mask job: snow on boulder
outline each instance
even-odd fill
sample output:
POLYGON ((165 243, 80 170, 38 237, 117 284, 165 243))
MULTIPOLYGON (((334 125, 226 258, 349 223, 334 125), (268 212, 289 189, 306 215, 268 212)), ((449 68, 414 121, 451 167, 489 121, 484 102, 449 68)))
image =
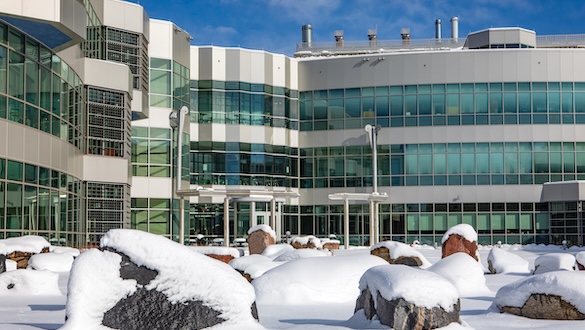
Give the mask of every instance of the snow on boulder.
POLYGON ((101 239, 100 250, 95 249, 87 250, 75 259, 69 278, 66 312, 67 320, 62 329, 88 329, 103 326, 118 329, 199 329, 220 324, 229 326, 235 324, 244 328, 258 328, 254 289, 242 276, 227 264, 194 252, 189 247, 178 244, 164 237, 136 230, 116 229, 110 231, 101 239))
POLYGON ((295 250, 283 253, 274 259, 274 261, 279 262, 286 262, 303 258, 316 257, 326 257, 327 253, 319 250, 311 249, 298 249, 300 250, 295 250))
POLYGON ((6 262, 6 256, 2 254, 0 254, 0 273, 3 273, 7 271, 6 262))
POLYGON ((294 250, 294 249, 291 245, 287 244, 274 244, 276 245, 271 245, 266 247, 262 254, 263 255, 269 258, 273 259, 286 252, 294 250))
POLYGON ((240 253, 238 249, 229 247, 215 246, 189 246, 190 249, 194 251, 223 262, 228 264, 232 260, 240 257, 240 253))
POLYGON ((314 303, 334 303, 354 301, 359 294, 358 286, 359 280, 365 271, 373 266, 387 264, 383 259, 374 256, 362 254, 357 255, 342 255, 333 257, 317 258, 304 258, 287 262, 266 272, 252 282, 256 292, 258 304, 303 305, 314 303))
POLYGON ((10 238, 0 240, 0 254, 6 255, 8 259, 13 260, 17 262, 17 268, 26 268, 29 259, 33 254, 49 252, 50 244, 44 237, 31 235, 31 236, 12 237, 10 238))
POLYGON ((0 296, 17 295, 62 295, 59 289, 58 283, 59 275, 53 272, 47 271, 37 271, 25 269, 18 269, 0 274, 0 296))
POLYGON ((578 270, 583 271, 585 270, 585 251, 580 251, 582 252, 578 252, 575 257, 576 257, 576 262, 578 269, 578 270))
POLYGON ((582 285, 585 277, 581 272, 554 271, 537 275, 533 275, 501 287, 496 294, 494 302, 500 311, 530 318, 537 319, 572 320, 585 320, 585 286, 582 285))
POLYGON ((491 274, 518 273, 525 274, 530 273, 529 262, 518 255, 497 247, 493 247, 490 251, 487 259, 488 265, 489 270, 491 274))
POLYGON ((451 284, 455 286, 461 297, 465 297, 482 296, 488 294, 492 294, 486 285, 486 280, 482 266, 466 253, 459 252, 451 255, 438 261, 426 270, 437 274, 448 280, 451 284))
POLYGON ((10 271, 17 270, 17 262, 14 261, 9 259, 6 259, 6 271, 10 271))
POLYGON ((254 264, 272 262, 272 259, 259 254, 254 254, 252 255, 245 256, 235 259, 231 260, 228 264, 233 268, 239 272, 251 283, 252 278, 248 275, 245 272, 247 268, 254 264))
POLYGON ((285 262, 281 262, 272 261, 268 262, 264 262, 258 263, 253 264, 246 268, 244 272, 244 277, 249 278, 249 282, 259 277, 268 271, 279 266, 283 264, 285 262))
POLYGON ((549 253, 537 257, 534 261, 534 266, 535 268, 533 274, 540 274, 553 271, 564 270, 573 271, 576 259, 572 254, 566 253, 549 253))
POLYGON ((79 249, 74 248, 70 247, 60 246, 50 246, 50 252, 62 254, 68 254, 75 258, 75 257, 79 256, 80 252, 79 249))
POLYGON ((382 258, 391 264, 403 264, 409 266, 418 266, 422 268, 427 268, 432 265, 421 253, 411 246, 404 243, 392 241, 385 241, 376 244, 370 247, 370 253, 382 258))
POLYGON ((460 305, 459 296, 456 288, 441 276, 427 271, 402 265, 385 265, 373 267, 366 271, 360 280, 359 287, 361 293, 356 302, 355 312, 363 310, 366 318, 372 320, 376 316, 380 323, 396 329, 427 329, 444 327, 453 322, 458 322, 460 313, 460 305))
POLYGON ((442 259, 452 254, 459 252, 465 252, 479 262, 478 244, 477 243, 478 236, 474 228, 468 224, 458 224, 448 229, 442 239, 442 259))
POLYGON ((58 253, 53 253, 52 252, 48 253, 36 254, 30 257, 28 264, 27 269, 38 270, 46 270, 54 272, 69 272, 72 266, 74 259, 70 254, 58 253))
POLYGON ((301 249, 310 248, 308 249, 316 248, 320 248, 322 247, 321 240, 315 236, 309 235, 310 236, 294 237, 291 240, 291 245, 296 249, 301 249))
POLYGON ((272 228, 267 225, 262 224, 251 227, 248 231, 248 245, 250 254, 261 254, 265 249, 267 247, 276 243, 276 234, 272 228))

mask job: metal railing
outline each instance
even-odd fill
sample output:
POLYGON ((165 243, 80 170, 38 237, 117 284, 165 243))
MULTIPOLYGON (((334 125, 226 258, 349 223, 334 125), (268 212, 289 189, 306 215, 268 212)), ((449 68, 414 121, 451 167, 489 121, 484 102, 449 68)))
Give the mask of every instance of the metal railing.
MULTIPOLYGON (((467 38, 460 38, 456 39, 448 38, 436 39, 431 39, 388 40, 378 40, 372 41, 366 40, 335 42, 337 41, 325 42, 297 43, 295 57, 325 56, 330 55, 343 55, 377 53, 390 53, 406 51, 417 51, 444 50, 460 48, 464 47, 467 38)), ((574 35, 552 35, 536 36, 536 48, 568 48, 585 47, 585 34, 576 34, 574 35)))

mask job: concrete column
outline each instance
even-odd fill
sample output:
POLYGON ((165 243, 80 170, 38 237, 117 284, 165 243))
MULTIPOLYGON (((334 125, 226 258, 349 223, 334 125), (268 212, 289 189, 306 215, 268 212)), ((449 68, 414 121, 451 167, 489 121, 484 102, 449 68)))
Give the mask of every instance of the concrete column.
POLYGON ((374 200, 370 200, 369 217, 370 217, 369 226, 369 234, 370 240, 369 242, 370 246, 374 244, 375 244, 375 205, 376 205, 374 200))
POLYGON ((257 218, 255 212, 255 207, 256 203, 255 201, 251 201, 250 204, 250 226, 252 227, 258 225, 257 220, 257 218))
POLYGON ((274 197, 273 196, 270 202, 270 227, 274 230, 276 227, 276 222, 275 205, 276 205, 274 197))
POLYGON ((346 250, 349 248, 349 201, 346 197, 344 200, 344 246, 346 250))
POLYGON ((229 197, 225 197, 224 200, 224 245, 225 247, 229 247, 229 235, 230 231, 229 224, 229 197))
POLYGON ((179 227, 179 244, 184 245, 184 234, 185 228, 184 203, 184 199, 182 196, 179 200, 180 205, 179 208, 179 216, 180 220, 179 227))
MULTIPOLYGON (((238 214, 237 212, 238 204, 237 200, 235 200, 233 201, 234 209, 234 225, 233 229, 234 231, 234 235, 235 239, 237 237, 238 229, 238 214)), ((247 232, 247 229, 246 230, 247 232)))

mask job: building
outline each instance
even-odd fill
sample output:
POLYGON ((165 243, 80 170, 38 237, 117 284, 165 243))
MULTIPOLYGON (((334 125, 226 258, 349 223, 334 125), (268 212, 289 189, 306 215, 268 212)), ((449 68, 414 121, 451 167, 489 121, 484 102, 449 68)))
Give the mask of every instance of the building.
POLYGON ((310 26, 303 26, 303 38, 294 57, 254 50, 190 45, 190 35, 171 22, 149 18, 141 5, 117 0, 20 0, 0 3, 0 238, 32 234, 46 236, 52 243, 81 246, 95 243, 111 228, 136 228, 188 243, 203 234, 208 240, 244 238, 250 226, 270 223, 279 235, 337 235, 353 245, 367 245, 378 240, 430 243, 439 242, 448 227, 465 222, 477 228, 480 244, 509 243, 583 243, 583 212, 585 172, 585 53, 583 36, 538 36, 532 31, 519 28, 486 29, 459 39, 456 19, 452 19, 453 38, 415 39, 403 28, 401 40, 378 40, 375 29, 368 31, 368 41, 346 41, 338 30, 332 43, 312 42, 310 26), (169 117, 185 107, 190 110, 187 118, 172 128, 169 117))

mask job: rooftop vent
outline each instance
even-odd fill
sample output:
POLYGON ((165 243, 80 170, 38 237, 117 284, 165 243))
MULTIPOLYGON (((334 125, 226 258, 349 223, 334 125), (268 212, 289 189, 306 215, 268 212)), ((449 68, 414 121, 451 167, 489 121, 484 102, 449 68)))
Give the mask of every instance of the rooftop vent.
POLYGON ((340 48, 344 46, 344 34, 343 30, 336 30, 334 33, 334 35, 336 43, 336 47, 340 47, 340 48))
POLYGON ((309 24, 304 24, 306 25, 302 25, 302 43, 307 47, 311 47, 312 41, 312 26, 309 24))
POLYGON ((410 28, 402 28, 400 33, 401 35, 402 41, 403 39, 403 44, 410 44, 410 37, 411 39, 410 32, 410 28))
POLYGON ((372 46, 373 47, 377 45, 377 30, 375 29, 369 29, 368 32, 368 38, 370 46, 372 46))

